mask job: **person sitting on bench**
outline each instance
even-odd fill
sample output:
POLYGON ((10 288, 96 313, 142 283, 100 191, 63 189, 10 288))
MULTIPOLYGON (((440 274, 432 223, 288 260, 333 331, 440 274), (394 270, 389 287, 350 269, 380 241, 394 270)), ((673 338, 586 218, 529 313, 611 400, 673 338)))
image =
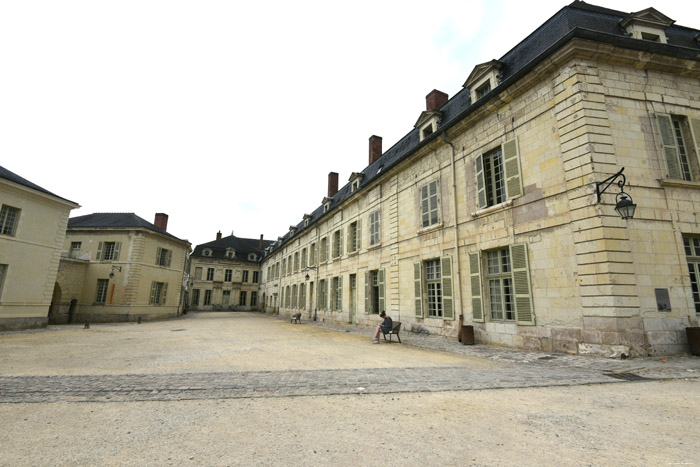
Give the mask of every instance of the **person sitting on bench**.
POLYGON ((377 326, 375 335, 373 341, 374 344, 379 344, 379 338, 380 332, 387 333, 391 332, 393 325, 392 319, 388 316, 386 314, 383 310, 380 314, 380 317, 384 319, 381 324, 377 326))

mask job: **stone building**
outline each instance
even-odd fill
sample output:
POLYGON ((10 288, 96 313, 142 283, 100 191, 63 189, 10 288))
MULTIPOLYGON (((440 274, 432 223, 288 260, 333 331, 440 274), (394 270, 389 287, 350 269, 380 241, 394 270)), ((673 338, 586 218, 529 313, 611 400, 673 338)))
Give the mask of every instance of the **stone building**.
POLYGON ((196 246, 190 257, 190 278, 189 309, 196 310, 254 310, 260 308, 260 264, 264 254, 264 249, 270 246, 273 242, 264 240, 262 236, 258 239, 239 238, 232 235, 222 238, 222 233, 218 232, 214 241, 196 246))
POLYGON ((177 316, 183 309, 185 275, 190 247, 190 243, 167 232, 168 215, 157 213, 153 224, 132 213, 96 213, 70 218, 56 281, 62 291, 62 299, 54 304, 53 322, 59 323, 82 322, 112 322, 160 319, 177 316))
POLYGON ((47 326, 51 302, 60 298, 61 290, 56 285, 56 277, 70 210, 80 207, 76 203, 62 198, 0 166, 0 331, 47 326))
POLYGON ((650 355, 683 352, 686 348, 684 327, 698 324, 700 237, 700 31, 681 26, 652 7, 635 13, 625 13, 576 1, 563 8, 502 57, 476 66, 453 98, 438 90, 431 91, 412 131, 384 152, 381 137, 370 137, 368 166, 350 176, 347 184, 338 189, 338 174, 330 173, 327 196, 270 248, 262 263, 264 303, 285 313, 317 311, 320 319, 373 324, 382 309, 414 331, 457 336, 460 315, 475 328, 477 341, 515 347, 581 353, 650 355), (637 206, 633 219, 622 219, 614 209, 622 188, 637 206), (623 169, 626 183, 620 188, 620 175, 598 199, 597 185, 623 169))

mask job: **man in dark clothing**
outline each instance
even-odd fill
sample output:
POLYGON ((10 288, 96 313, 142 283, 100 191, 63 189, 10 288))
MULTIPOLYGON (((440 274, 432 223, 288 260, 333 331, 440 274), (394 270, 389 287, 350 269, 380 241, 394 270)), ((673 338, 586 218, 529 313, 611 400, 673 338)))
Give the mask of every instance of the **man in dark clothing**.
POLYGON ((379 336, 380 332, 387 333, 391 331, 393 327, 393 323, 391 318, 383 311, 380 313, 380 317, 384 319, 381 324, 377 326, 375 335, 373 341, 374 344, 379 344, 379 336))

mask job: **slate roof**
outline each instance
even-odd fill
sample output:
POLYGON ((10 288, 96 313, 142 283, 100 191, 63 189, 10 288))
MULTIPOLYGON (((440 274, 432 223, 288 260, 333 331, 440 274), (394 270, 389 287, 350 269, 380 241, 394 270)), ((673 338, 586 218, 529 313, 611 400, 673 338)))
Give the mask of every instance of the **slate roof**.
POLYGON ((78 203, 68 200, 57 195, 29 181, 5 168, 0 165, 0 178, 7 180, 34 190, 55 197, 73 204, 78 205, 78 203))
POLYGON ((94 213, 70 218, 68 222, 68 229, 131 229, 144 228, 164 235, 179 241, 189 243, 188 241, 179 238, 156 226, 133 213, 94 213))
POLYGON ((227 249, 232 249, 236 252, 234 259, 241 261, 249 261, 247 256, 251 253, 256 253, 256 262, 258 262, 263 258, 265 249, 274 243, 269 240, 263 240, 263 249, 259 248, 260 239, 239 238, 231 235, 217 240, 202 244, 196 246, 191 256, 199 256, 204 257, 203 250, 207 248, 212 250, 212 255, 206 258, 226 258, 227 249))
POLYGON ((666 29, 668 45, 630 38, 619 22, 631 14, 589 4, 577 0, 563 8, 498 60, 503 63, 500 72, 500 83, 489 94, 472 105, 469 89, 463 88, 438 109, 444 113, 437 131, 421 142, 417 128, 412 130, 361 172, 363 176, 359 190, 352 194, 350 183, 346 184, 333 196, 330 209, 325 214, 321 205, 310 213, 309 227, 305 227, 302 219, 294 233, 287 232, 280 242, 275 242, 269 253, 273 252, 293 237, 301 234, 325 215, 333 215, 334 208, 361 191, 363 187, 377 180, 391 168, 412 155, 425 145, 441 137, 442 132, 457 123, 526 74, 556 50, 574 38, 579 38, 612 44, 629 49, 649 51, 700 62, 700 45, 697 39, 700 31, 675 24, 666 29))

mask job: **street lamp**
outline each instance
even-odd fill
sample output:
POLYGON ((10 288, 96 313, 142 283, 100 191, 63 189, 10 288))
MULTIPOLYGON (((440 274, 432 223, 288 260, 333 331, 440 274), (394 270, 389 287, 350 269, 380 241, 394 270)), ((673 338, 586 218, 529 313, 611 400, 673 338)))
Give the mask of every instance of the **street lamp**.
POLYGON ((113 279, 115 275, 114 272, 115 269, 119 271, 120 272, 122 272, 122 267, 120 266, 116 266, 112 265, 111 268, 109 275, 109 279, 113 279))
POLYGON ((600 182, 596 182, 596 187, 597 203, 600 203, 602 195, 612 183, 619 178, 622 178, 616 183, 620 188, 620 192, 616 196, 616 202, 615 211, 619 214, 622 219, 632 219, 634 216, 636 208, 636 204, 634 204, 631 196, 624 192, 624 186, 626 182, 626 178, 623 173, 624 166, 620 171, 600 182))

